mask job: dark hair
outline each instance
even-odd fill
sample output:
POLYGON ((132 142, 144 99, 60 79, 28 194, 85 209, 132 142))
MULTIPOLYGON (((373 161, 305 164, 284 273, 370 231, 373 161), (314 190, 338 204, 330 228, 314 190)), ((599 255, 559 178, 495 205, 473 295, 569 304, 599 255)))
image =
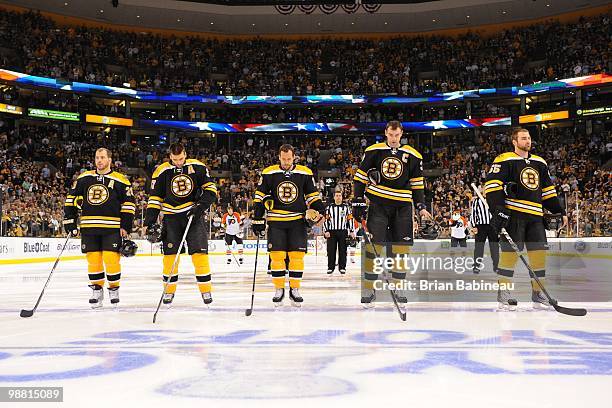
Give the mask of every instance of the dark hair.
POLYGON ((284 144, 280 147, 279 151, 279 155, 282 152, 289 152, 289 151, 295 154, 295 150, 293 146, 289 144, 284 144))
POLYGON ((528 132, 528 130, 524 128, 518 127, 512 130, 511 136, 511 140, 518 140, 518 134, 522 132, 528 132))
POLYGON ((185 148, 183 144, 179 142, 174 142, 176 143, 172 143, 169 147, 169 150, 170 154, 175 155, 173 156, 179 155, 184 152, 185 152, 185 148))
POLYGON ((393 121, 389 121, 386 125, 385 130, 390 129, 394 130, 400 128, 398 129, 403 130, 403 127, 400 121, 394 120, 393 121))

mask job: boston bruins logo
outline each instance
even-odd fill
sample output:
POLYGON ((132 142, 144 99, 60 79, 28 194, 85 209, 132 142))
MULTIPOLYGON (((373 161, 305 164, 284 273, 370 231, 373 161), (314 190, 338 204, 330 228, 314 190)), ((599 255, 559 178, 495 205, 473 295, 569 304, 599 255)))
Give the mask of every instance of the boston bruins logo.
POLYGON ((521 171, 520 176, 521 183, 530 190, 537 190, 539 187, 539 173, 535 169, 530 167, 526 167, 521 171))
POLYGON ((102 184, 94 184, 89 187, 87 191, 87 200, 89 204, 94 205, 100 205, 104 203, 108 200, 109 196, 109 192, 106 186, 102 184))
POLYGON ((192 192, 193 188, 193 182, 191 178, 185 175, 181 174, 176 176, 172 179, 171 186, 172 191, 175 196, 179 197, 183 197, 187 196, 192 192))
POLYGON ((402 173, 403 168, 403 164, 398 158, 394 157, 389 157, 384 159, 382 163, 382 173, 385 178, 390 179, 396 179, 400 177, 402 173))
POLYGON ((292 182, 288 181, 284 181, 278 185, 277 190, 277 194, 280 201, 285 204, 290 204, 294 202, 297 198, 298 194, 298 189, 296 185, 292 182))

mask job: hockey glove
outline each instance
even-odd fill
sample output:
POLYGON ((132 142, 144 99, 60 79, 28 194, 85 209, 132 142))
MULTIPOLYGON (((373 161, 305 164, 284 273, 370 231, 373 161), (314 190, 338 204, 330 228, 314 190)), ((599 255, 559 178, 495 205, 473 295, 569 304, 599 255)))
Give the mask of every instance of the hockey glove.
POLYGON ((264 237, 266 228, 266 220, 262 218, 256 219, 258 218, 252 220, 252 229, 255 234, 260 237, 264 237))
POLYGON ((74 236, 78 235, 78 228, 76 222, 77 221, 73 218, 74 219, 65 219, 63 222, 63 226, 66 233, 71 235, 74 236))
POLYGON ((500 234, 502 229, 504 229, 508 227, 510 219, 510 211, 504 207, 498 206, 492 213, 492 217, 490 223, 491 227, 492 227, 496 234, 500 234))
POLYGON ((306 209, 305 217, 308 224, 311 227, 317 223, 321 218, 321 216, 319 212, 313 209, 308 209, 307 211, 306 209))
POLYGON ((193 216, 195 220, 196 219, 200 219, 203 216, 204 212, 208 209, 209 205, 206 203, 202 201, 197 201, 191 208, 187 213, 187 217, 193 216))
POLYGON ((354 198, 352 202, 352 210, 353 218, 359 223, 361 223, 365 215, 367 205, 364 198, 360 197, 361 198, 354 198))

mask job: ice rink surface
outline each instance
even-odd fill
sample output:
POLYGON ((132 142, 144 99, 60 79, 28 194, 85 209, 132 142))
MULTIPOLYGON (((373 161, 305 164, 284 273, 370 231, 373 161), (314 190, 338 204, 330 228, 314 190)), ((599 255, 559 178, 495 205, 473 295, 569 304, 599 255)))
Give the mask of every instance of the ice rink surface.
MULTIPOLYGON (((273 287, 265 270, 267 257, 260 255, 254 315, 246 317, 244 313, 250 302, 254 256, 247 255, 243 266, 227 265, 223 254, 211 256, 214 290, 212 307, 206 309, 197 291, 190 259, 184 255, 180 267, 181 276, 174 304, 170 309, 161 308, 156 325, 152 323, 153 312, 161 294, 161 257, 141 256, 122 260, 123 269, 120 306, 114 310, 105 298, 103 309, 91 310, 88 304, 89 292, 85 260, 61 261, 36 315, 28 319, 18 317, 20 308, 31 309, 49 273, 51 263, 0 265, 0 386, 62 386, 64 402, 42 406, 79 407, 197 407, 288 406, 294 407, 365 406, 393 403, 416 407, 491 407, 500 408, 609 406, 612 377, 612 303, 582 304, 590 311, 586 317, 569 317, 550 311, 533 311, 531 303, 521 302, 517 312, 497 312, 495 303, 408 303, 406 322, 401 322, 391 304, 378 304, 374 310, 364 310, 359 304, 359 264, 350 264, 347 276, 326 276, 326 258, 307 254, 305 276, 302 285, 303 307, 297 311, 287 303, 276 311, 271 302, 273 287)), ((22 402, 18 406, 41 406, 22 402)))

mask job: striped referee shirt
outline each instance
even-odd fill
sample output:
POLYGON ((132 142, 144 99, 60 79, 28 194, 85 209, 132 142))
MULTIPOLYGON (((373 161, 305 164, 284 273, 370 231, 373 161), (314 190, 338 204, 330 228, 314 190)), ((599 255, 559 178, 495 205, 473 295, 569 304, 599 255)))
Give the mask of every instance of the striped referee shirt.
POLYGON ((484 203, 476 196, 473 200, 471 204, 471 210, 469 222, 471 226, 481 225, 485 225, 490 224, 491 216, 484 203))
POLYGON ((352 214, 351 210, 349 206, 343 203, 339 205, 333 203, 326 207, 325 215, 326 219, 324 226, 324 232, 335 230, 350 230, 350 220, 349 216, 352 214))

